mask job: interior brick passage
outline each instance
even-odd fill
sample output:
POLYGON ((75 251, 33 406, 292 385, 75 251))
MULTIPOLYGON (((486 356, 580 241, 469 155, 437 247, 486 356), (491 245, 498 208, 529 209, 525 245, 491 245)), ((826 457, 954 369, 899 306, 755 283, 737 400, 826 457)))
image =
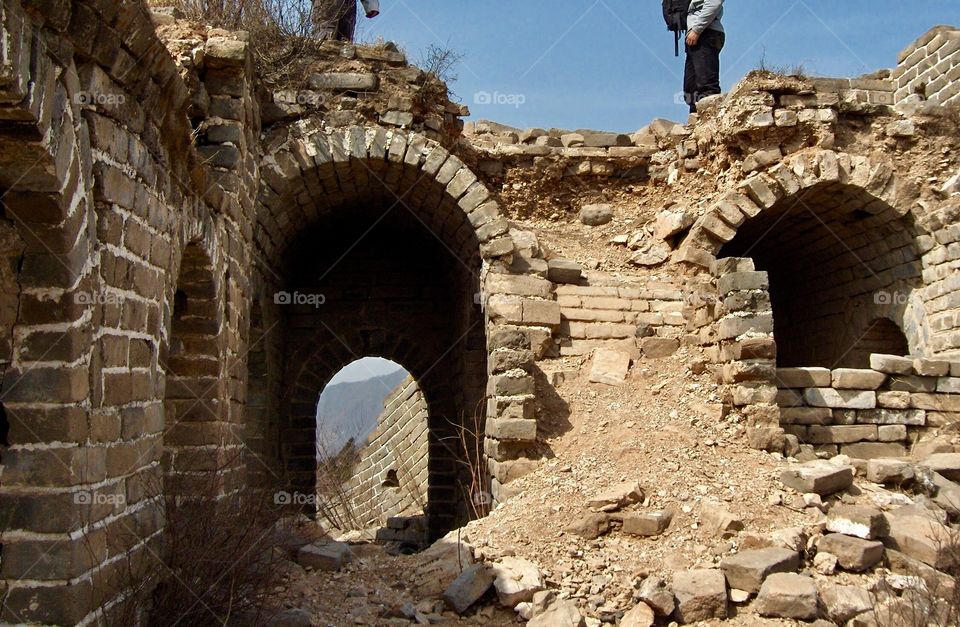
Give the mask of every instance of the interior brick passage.
POLYGON ((428 482, 426 512, 429 533, 435 538, 464 520, 467 510, 460 485, 467 485, 458 429, 465 417, 482 408, 486 382, 486 353, 483 314, 474 296, 479 292, 479 254, 460 256, 471 248, 450 240, 459 225, 438 233, 425 224, 429 219, 375 195, 367 202, 353 202, 300 234, 287 251, 283 265, 286 277, 284 292, 277 298, 283 325, 284 353, 287 357, 283 411, 280 428, 280 454, 292 490, 311 495, 317 482, 316 403, 323 388, 340 369, 362 356, 380 356, 400 364, 418 381, 429 409, 428 482))
POLYGON ((779 366, 868 367, 870 352, 908 354, 906 338, 913 330, 910 293, 921 283, 921 265, 915 245, 916 229, 911 217, 900 217, 893 208, 856 186, 839 183, 821 183, 784 199, 740 228, 735 238, 723 247, 718 257, 753 257, 757 270, 768 271, 779 366))

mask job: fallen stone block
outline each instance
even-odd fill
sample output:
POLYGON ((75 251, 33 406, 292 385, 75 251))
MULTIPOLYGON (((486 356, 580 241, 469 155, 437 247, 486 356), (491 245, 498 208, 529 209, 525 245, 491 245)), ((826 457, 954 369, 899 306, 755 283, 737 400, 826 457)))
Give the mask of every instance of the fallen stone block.
POLYGON ((843 625, 848 621, 859 615, 872 610, 874 605, 871 593, 862 588, 855 586, 840 585, 831 583, 824 583, 820 589, 820 597, 828 617, 838 625, 843 625))
POLYGON ((742 520, 718 503, 705 500, 701 506, 701 516, 703 524, 716 535, 722 538, 728 538, 733 536, 744 529, 744 524, 742 520))
POLYGON ((855 473, 854 468, 849 466, 840 466, 821 460, 816 460, 791 467, 783 471, 780 478, 782 483, 802 494, 813 493, 824 496, 849 488, 852 484, 855 473))
POLYGON ((620 627, 652 627, 655 623, 655 614, 652 608, 645 603, 641 602, 626 612, 619 623, 620 627))
POLYGON ((867 479, 872 482, 882 484, 887 484, 902 485, 913 480, 915 476, 914 467, 912 463, 908 461, 899 459, 880 458, 867 460, 866 473, 867 479))
POLYGON ((956 548, 957 537, 949 528, 926 517, 914 516, 890 516, 889 520, 890 526, 890 534, 884 541, 886 546, 939 570, 943 570, 953 565, 958 552, 956 548))
POLYGON ((937 491, 932 500, 938 506, 954 517, 960 517, 960 485, 947 479, 938 473, 931 473, 930 480, 937 491))
POLYGON ((579 518, 564 529, 565 532, 579 536, 586 539, 594 539, 607 533, 610 527, 609 516, 606 514, 596 513, 592 513, 579 518))
POLYGON ((867 570, 875 565, 883 558, 884 546, 881 542, 867 540, 838 533, 832 533, 821 538, 818 545, 818 551, 822 551, 836 556, 839 564, 843 569, 855 572, 861 572, 867 570))
POLYGON ((543 612, 535 616, 527 623, 527 627, 586 627, 586 623, 577 606, 572 600, 561 600, 553 603, 543 612))
POLYGON ((542 574, 539 568, 530 561, 510 556, 506 556, 490 567, 495 577, 494 584, 501 605, 512 608, 519 603, 532 600, 534 593, 544 589, 544 584, 542 574))
POLYGON ((580 219, 583 224, 589 226, 599 226, 607 224, 613 220, 613 207, 608 204, 592 204, 590 205, 585 205, 581 208, 580 219))
POLYGON ((645 358, 655 359, 664 358, 674 354, 680 348, 680 341, 674 338, 646 337, 641 340, 641 349, 645 358))
POLYGON ((813 578, 791 573, 776 573, 771 575, 763 582, 754 606, 758 614, 765 617, 786 618, 800 620, 812 620, 818 616, 818 594, 813 578))
POLYGON ((319 571, 337 571, 353 559, 353 553, 346 543, 327 541, 320 542, 306 545, 300 548, 297 554, 297 562, 305 568, 309 567, 319 571))
POLYGON ((631 360, 629 353, 620 350, 599 348, 594 353, 593 363, 588 381, 610 385, 617 385, 624 382, 628 374, 631 360))
POLYGON ((418 594, 425 597, 436 597, 441 595, 444 589, 461 574, 461 569, 474 564, 473 551, 472 547, 458 536, 458 531, 454 530, 436 542, 419 555, 419 564, 415 573, 415 587, 418 594))
POLYGON ((624 482, 605 491, 591 498, 587 501, 587 506, 593 509, 609 512, 618 510, 631 504, 643 502, 644 494, 643 490, 639 484, 634 482, 624 482))
POLYGON ((952 482, 960 481, 960 453, 941 453, 928 456, 919 464, 941 475, 952 482))
POLYGON ((660 240, 666 240, 684 231, 693 225, 695 217, 691 212, 685 209, 668 209, 658 213, 655 220, 653 231, 653 238, 660 240))
POLYGON ((726 619, 728 614, 726 584, 723 573, 719 570, 713 569, 697 569, 674 574, 673 587, 675 596, 677 600, 676 617, 679 623, 686 624, 713 619, 726 619))
POLYGON ((953 599, 957 583, 955 578, 901 552, 891 549, 887 549, 886 554, 887 565, 892 572, 901 574, 911 577, 920 577, 930 589, 935 590, 941 598, 953 599))
POLYGON ((674 594, 663 579, 655 576, 648 576, 642 583, 637 593, 638 598, 650 606, 658 616, 663 617, 669 616, 674 612, 676 604, 674 594))
POLYGON ((826 527, 828 531, 868 540, 875 540, 886 536, 889 531, 889 527, 886 518, 880 510, 868 507, 845 505, 836 505, 829 512, 826 527))
POLYGON ((720 563, 720 567, 730 587, 740 589, 752 593, 758 592, 762 583, 770 574, 780 572, 794 572, 800 568, 800 556, 797 552, 777 547, 766 548, 743 551, 735 555, 725 557, 720 563))
POLYGON ((474 564, 463 571, 448 587, 444 592, 442 597, 447 606, 458 614, 462 614, 485 594, 494 582, 494 575, 485 564, 474 564))
POLYGON ((672 519, 672 513, 668 511, 656 511, 645 513, 633 513, 625 515, 622 520, 622 531, 627 534, 644 537, 657 536, 662 534, 669 526, 672 519))

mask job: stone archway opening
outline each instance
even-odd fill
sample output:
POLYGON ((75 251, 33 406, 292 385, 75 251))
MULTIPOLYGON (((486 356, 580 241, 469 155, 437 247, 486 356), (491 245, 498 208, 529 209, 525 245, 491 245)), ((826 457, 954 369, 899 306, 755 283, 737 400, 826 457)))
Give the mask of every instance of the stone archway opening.
POLYGON ((778 367, 869 368, 869 354, 876 348, 905 355, 904 333, 913 323, 909 313, 910 294, 921 278, 920 255, 915 246, 916 229, 911 216, 902 216, 886 203, 854 185, 833 182, 818 184, 785 198, 739 228, 734 238, 723 247, 717 257, 752 257, 757 270, 768 272, 778 367))
POLYGON ((429 480, 429 424, 430 407, 423 392, 414 377, 399 364, 380 358, 362 358, 342 369, 324 388, 317 405, 317 501, 321 522, 336 526, 342 531, 361 531, 384 542, 398 543, 402 547, 421 548, 426 542, 424 512, 427 500, 429 480))
POLYGON ((292 155, 281 150, 270 158, 264 172, 271 185, 261 196, 264 253, 275 270, 277 292, 273 297, 281 324, 284 381, 279 438, 283 475, 292 494, 314 495, 317 483, 316 408, 319 392, 342 367, 364 356, 379 356, 402 364, 415 380, 427 404, 427 490, 424 517, 429 541, 470 519, 474 491, 490 489, 476 476, 486 473, 466 460, 483 457, 466 453, 482 445, 487 380, 485 320, 480 298, 483 259, 502 254, 507 226, 476 176, 454 157, 420 137, 358 127, 330 137, 317 135, 294 146, 292 155))

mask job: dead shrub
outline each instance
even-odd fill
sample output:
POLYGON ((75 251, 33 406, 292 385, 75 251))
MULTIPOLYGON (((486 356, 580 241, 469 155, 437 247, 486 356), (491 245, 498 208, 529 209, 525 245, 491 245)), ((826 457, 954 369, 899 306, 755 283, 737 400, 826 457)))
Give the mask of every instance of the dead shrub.
POLYGON ((147 542, 133 522, 109 540, 110 544, 135 549, 126 551, 115 576, 126 588, 121 602, 102 606, 104 623, 115 625, 192 625, 259 624, 271 616, 270 600, 285 562, 290 523, 281 507, 274 504, 273 493, 263 489, 230 488, 243 468, 241 452, 227 457, 216 470, 192 473, 187 476, 173 477, 155 473, 156 480, 145 482, 146 503, 165 518, 164 531, 147 542), (173 490, 186 496, 172 496, 173 490))

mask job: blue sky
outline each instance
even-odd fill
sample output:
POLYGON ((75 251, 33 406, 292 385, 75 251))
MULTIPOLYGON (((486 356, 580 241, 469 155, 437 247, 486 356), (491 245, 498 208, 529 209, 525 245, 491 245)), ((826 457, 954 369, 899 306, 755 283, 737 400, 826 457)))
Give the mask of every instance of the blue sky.
MULTIPOLYGON (((374 20, 361 19, 360 39, 371 40, 379 36, 397 42, 415 62, 430 44, 449 46, 464 55, 453 90, 471 109, 473 119, 491 119, 520 127, 552 127, 634 131, 656 117, 685 120, 685 108, 673 101, 681 83, 683 63, 674 57, 672 35, 665 30, 657 0, 381 0, 382 15, 374 20), (478 104, 488 93, 491 104, 478 104)), ((802 66, 816 76, 854 76, 895 65, 898 52, 936 23, 960 23, 960 0, 729 0, 726 5, 727 46, 722 56, 723 86, 726 91, 764 58, 767 66, 802 66)))

